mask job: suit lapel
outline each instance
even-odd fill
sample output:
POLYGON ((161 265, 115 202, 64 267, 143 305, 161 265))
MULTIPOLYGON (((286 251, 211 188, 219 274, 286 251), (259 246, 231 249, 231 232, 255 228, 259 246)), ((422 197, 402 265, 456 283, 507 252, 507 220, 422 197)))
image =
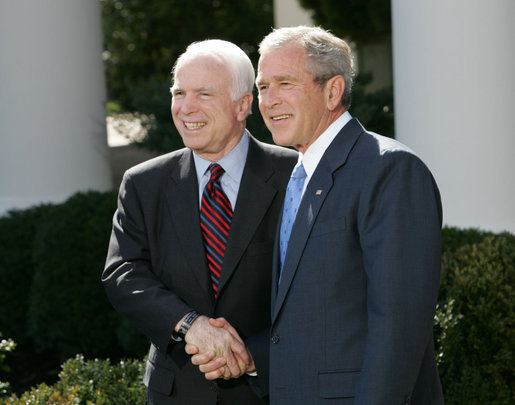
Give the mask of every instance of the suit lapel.
POLYGON ((271 300, 271 304, 272 316, 274 316, 276 306, 276 302, 278 294, 278 284, 280 268, 280 231, 282 219, 282 207, 281 209, 281 213, 279 216, 274 241, 274 247, 272 267, 272 277, 271 300))
MULTIPOLYGON (((356 119, 352 119, 338 134, 325 152, 308 184, 300 204, 295 222, 293 226, 282 274, 281 283, 276 287, 277 295, 272 295, 272 323, 277 318, 292 283, 310 234, 319 212, 333 185, 333 172, 344 165, 352 149, 360 134, 364 129, 356 119)), ((278 276, 280 264, 278 260, 274 260, 274 276, 278 276)), ((278 253, 278 234, 276 234, 275 252, 278 253)))
POLYGON ((248 153, 244 171, 242 177, 228 241, 228 245, 222 269, 219 287, 219 294, 223 294, 223 289, 226 284, 235 270, 243 254, 249 245, 257 228, 261 222, 271 203, 278 191, 266 181, 275 173, 268 163, 267 156, 256 141, 250 136, 248 153))
POLYGON ((170 179, 170 183, 166 190, 166 194, 168 213, 171 218, 174 228, 182 234, 178 239, 192 271, 200 286, 212 297, 208 272, 205 258, 204 247, 200 230, 200 225, 198 201, 198 184, 192 152, 190 150, 186 150, 172 174, 170 179))

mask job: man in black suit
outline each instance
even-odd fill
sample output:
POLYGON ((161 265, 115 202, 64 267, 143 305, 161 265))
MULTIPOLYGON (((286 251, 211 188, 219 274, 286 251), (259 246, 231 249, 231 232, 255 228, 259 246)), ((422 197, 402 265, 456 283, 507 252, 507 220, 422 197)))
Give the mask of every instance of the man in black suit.
POLYGON ((173 67, 172 117, 186 147, 156 158, 129 169, 123 178, 105 267, 102 280, 109 298, 116 310, 126 316, 151 342, 144 381, 148 388, 148 404, 265 404, 266 400, 258 398, 249 386, 245 371, 253 369, 252 358, 248 356, 242 341, 270 326, 270 294, 273 240, 286 185, 297 158, 295 151, 261 143, 253 138, 245 128, 245 121, 251 107, 254 71, 250 60, 240 48, 226 41, 208 40, 190 45, 173 67), (238 378, 229 380, 207 381, 185 351, 185 342, 224 361, 223 375, 238 378), (225 317, 235 329, 228 330, 212 327, 209 317, 225 317), (226 240, 211 240, 223 224, 226 240), (218 204, 224 202, 224 214, 209 204, 218 204), (222 224, 213 223, 227 214, 222 224))

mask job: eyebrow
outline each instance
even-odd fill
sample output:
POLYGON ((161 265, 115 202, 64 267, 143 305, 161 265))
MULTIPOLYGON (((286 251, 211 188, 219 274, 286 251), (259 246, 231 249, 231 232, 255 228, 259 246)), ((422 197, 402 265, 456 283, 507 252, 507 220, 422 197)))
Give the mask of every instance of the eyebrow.
MULTIPOLYGON (((198 93, 206 91, 212 92, 214 91, 213 87, 209 86, 206 86, 202 87, 196 88, 192 90, 193 92, 198 93)), ((185 91, 184 89, 179 86, 172 86, 172 92, 181 91, 185 91)))
MULTIPOLYGON (((278 82, 283 81, 293 81, 297 79, 294 76, 290 75, 277 75, 272 77, 272 81, 278 82)), ((257 81, 256 79, 256 84, 264 83, 269 82, 269 81, 261 79, 258 75, 257 81)))
POLYGON ((203 86, 205 87, 202 87, 194 89, 195 92, 213 91, 213 87, 207 86, 203 86))

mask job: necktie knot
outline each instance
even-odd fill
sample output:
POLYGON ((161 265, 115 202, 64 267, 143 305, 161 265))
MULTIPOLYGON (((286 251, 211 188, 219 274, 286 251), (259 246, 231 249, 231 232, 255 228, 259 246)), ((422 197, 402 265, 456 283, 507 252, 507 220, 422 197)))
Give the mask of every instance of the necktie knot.
POLYGON ((301 179, 305 178, 307 174, 306 173, 302 163, 297 167, 296 167, 291 176, 293 178, 297 179, 301 179))
POLYGON ((210 169, 210 178, 207 186, 210 194, 213 198, 215 191, 214 186, 215 182, 220 182, 220 178, 225 171, 220 165, 216 163, 212 163, 208 168, 209 171, 210 169))

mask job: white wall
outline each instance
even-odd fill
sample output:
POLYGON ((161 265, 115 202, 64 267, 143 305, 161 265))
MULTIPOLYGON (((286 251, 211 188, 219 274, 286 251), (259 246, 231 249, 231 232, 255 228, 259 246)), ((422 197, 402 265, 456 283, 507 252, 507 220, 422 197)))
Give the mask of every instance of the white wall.
POLYGON ((515 127, 514 123, 515 99, 515 0, 484 1, 480 0, 438 0, 428 1, 392 0, 396 137, 416 151, 430 167, 440 187, 444 209, 445 224, 462 227, 476 227, 487 230, 515 232, 515 127))
POLYGON ((98 1, 41 0, 18 0, 0 2, 0 215, 12 208, 24 208, 37 203, 61 201, 77 191, 111 189, 111 182, 105 120, 105 90, 102 60, 102 46, 100 6, 98 1))

